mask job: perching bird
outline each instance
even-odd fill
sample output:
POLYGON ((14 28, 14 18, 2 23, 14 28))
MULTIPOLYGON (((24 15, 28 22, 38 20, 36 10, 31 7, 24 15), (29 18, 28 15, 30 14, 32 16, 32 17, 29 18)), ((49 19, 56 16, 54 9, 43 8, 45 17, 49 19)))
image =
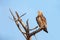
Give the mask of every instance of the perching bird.
POLYGON ((47 25, 46 18, 44 17, 42 12, 40 11, 38 11, 38 16, 36 18, 37 23, 39 27, 47 33, 48 33, 47 29, 47 25))

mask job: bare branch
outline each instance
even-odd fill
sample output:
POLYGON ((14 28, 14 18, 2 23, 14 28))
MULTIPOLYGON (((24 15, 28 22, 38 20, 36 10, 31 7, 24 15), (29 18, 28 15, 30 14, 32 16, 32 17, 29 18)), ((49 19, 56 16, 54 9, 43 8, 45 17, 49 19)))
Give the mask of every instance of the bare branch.
POLYGON ((19 30, 21 31, 25 38, 27 37, 24 35, 24 31, 23 33, 19 26, 18 21, 18 19, 17 21, 11 10, 9 9, 11 13, 11 15, 12 15, 15 22, 19 30))
POLYGON ((25 13, 20 16, 21 17, 25 15, 27 14, 25 13))
POLYGON ((9 9, 10 12, 13 17, 14 20, 16 20, 16 19, 11 10, 9 9))
POLYGON ((16 21, 16 24, 19 30, 20 32, 21 30, 21 32, 24 36, 26 39, 26 34, 25 36, 26 32, 23 32, 19 26, 18 21, 16 21))
POLYGON ((27 26, 26 25, 27 28, 26 32, 27 34, 26 35, 30 34, 29 33, 29 27, 28 18, 26 22, 27 26))
POLYGON ((18 20, 24 29, 26 32, 27 30, 26 25, 24 24, 22 20, 19 16, 17 12, 18 11, 15 12, 18 18, 18 20))
POLYGON ((34 27, 36 28, 30 29, 29 28, 30 31, 34 30, 38 28, 38 26, 34 27))
POLYGON ((40 29, 33 31, 31 34, 30 32, 30 36, 34 35, 42 30, 43 29, 38 28, 40 29))
POLYGON ((27 28, 29 31, 29 27, 28 18, 26 22, 27 26, 27 28))
POLYGON ((19 26, 18 21, 19 20, 15 21, 16 24, 19 30, 20 32, 21 30, 21 32, 24 36, 26 38, 25 32, 23 32, 19 26))

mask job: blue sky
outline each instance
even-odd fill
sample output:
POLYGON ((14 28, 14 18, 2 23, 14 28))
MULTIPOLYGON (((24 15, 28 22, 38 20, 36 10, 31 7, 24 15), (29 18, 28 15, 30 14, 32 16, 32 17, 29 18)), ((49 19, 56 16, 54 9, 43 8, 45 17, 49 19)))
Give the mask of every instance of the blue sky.
MULTIPOLYGON (((37 40, 60 40, 60 0, 0 0, 0 39, 3 40, 25 40, 25 38, 24 37, 18 29, 14 22, 15 21, 10 20, 9 17, 13 18, 12 17, 9 11, 9 7, 13 12, 15 14, 14 12, 17 11, 18 11, 19 15, 22 15, 23 13, 27 13, 23 18, 22 16, 22 20, 25 22, 28 18, 29 20, 29 24, 30 28, 32 28, 37 25, 35 18, 37 15, 37 11, 39 10, 43 11, 43 13, 47 20, 48 28, 47 28, 49 33, 48 34, 43 31, 40 32, 36 34, 37 40)), ((32 40, 35 40, 35 38, 36 37, 32 36, 32 40)))

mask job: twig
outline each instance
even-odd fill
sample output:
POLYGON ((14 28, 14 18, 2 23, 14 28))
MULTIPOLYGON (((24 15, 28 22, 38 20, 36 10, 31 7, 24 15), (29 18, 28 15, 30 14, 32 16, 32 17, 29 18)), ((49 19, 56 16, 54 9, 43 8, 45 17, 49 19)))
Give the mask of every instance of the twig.
POLYGON ((27 14, 25 13, 20 16, 21 17, 25 15, 27 14))
POLYGON ((27 30, 29 31, 29 27, 28 18, 26 22, 27 26, 27 30))
POLYGON ((26 22, 27 26, 25 27, 27 27, 26 34, 28 38, 29 32, 29 27, 28 18, 26 22))
POLYGON ((29 28, 30 31, 34 30, 38 28, 38 26, 34 27, 36 28, 30 29, 29 28))

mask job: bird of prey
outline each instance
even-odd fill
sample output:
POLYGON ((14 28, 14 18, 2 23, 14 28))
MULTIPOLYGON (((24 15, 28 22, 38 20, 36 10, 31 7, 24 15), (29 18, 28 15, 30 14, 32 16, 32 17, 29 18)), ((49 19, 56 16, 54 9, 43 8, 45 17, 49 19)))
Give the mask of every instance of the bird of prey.
POLYGON ((36 18, 37 23, 40 28, 41 29, 45 31, 47 33, 48 33, 47 28, 47 24, 46 19, 43 15, 42 11, 38 11, 38 16, 36 18))

